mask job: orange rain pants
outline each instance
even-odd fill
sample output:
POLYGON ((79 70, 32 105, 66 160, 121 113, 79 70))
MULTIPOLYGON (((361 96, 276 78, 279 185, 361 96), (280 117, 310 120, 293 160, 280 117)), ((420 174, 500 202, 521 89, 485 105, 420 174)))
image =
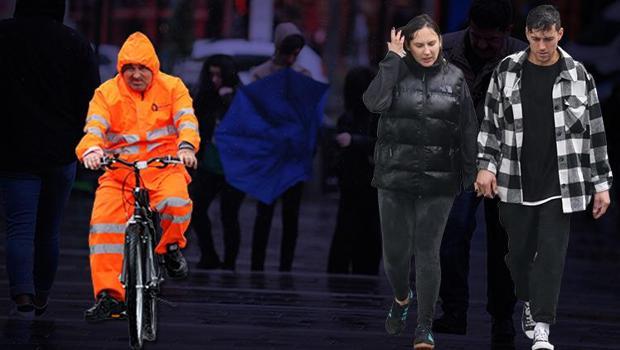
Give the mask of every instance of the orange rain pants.
MULTIPOLYGON (((134 176, 131 170, 125 169, 120 168, 115 170, 109 170, 100 177, 91 218, 89 238, 91 274, 95 298, 104 290, 117 300, 124 301, 125 292, 120 282, 120 276, 122 269, 125 233, 126 223, 133 213, 133 196, 134 176)), ((189 197, 187 188, 190 178, 185 169, 182 165, 173 165, 163 169, 151 168, 142 171, 141 175, 143 186, 148 189, 151 207, 159 212, 161 226, 163 231, 161 239, 155 250, 159 254, 165 254, 167 245, 177 243, 182 249, 186 244, 184 233, 189 226, 192 208, 192 203, 189 197)))

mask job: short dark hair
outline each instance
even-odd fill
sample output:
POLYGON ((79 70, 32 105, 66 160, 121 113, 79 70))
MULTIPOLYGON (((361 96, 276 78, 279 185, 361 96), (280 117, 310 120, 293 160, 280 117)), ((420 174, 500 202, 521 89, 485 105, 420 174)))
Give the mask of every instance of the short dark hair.
POLYGON ((498 29, 504 31, 513 23, 513 8, 510 0, 474 0, 469 11, 469 20, 474 23, 478 27, 484 29, 498 29))
POLYGON ((305 44, 305 40, 302 35, 294 34, 288 36, 284 38, 279 47, 279 52, 283 54, 291 54, 297 50, 302 49, 305 44))
POLYGON ((541 5, 534 8, 528 13, 526 21, 526 27, 528 31, 549 30, 553 25, 557 31, 561 28, 561 24, 560 13, 554 6, 550 5, 541 5))
POLYGON ((403 35, 405 39, 404 48, 409 51, 410 49, 408 45, 413 38, 415 33, 422 28, 427 27, 433 30, 438 36, 441 41, 441 32, 439 26, 432 19, 428 14, 422 14, 417 16, 412 19, 404 26, 398 29, 402 31, 402 35, 403 35))

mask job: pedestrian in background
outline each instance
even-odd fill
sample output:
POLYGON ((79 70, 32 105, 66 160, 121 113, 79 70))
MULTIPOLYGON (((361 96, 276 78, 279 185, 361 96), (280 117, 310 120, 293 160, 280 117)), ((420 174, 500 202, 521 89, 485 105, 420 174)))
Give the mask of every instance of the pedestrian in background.
MULTIPOLYGON (((274 42, 276 49, 273 57, 264 63, 252 69, 251 76, 253 81, 265 78, 283 69, 289 68, 310 77, 310 71, 296 64, 297 57, 305 44, 305 40, 301 32, 293 23, 285 22, 278 25, 274 32, 274 42)), ((282 204, 282 240, 280 254, 279 270, 285 272, 292 269, 298 233, 299 214, 304 185, 302 180, 289 187, 280 197, 282 204)), ((276 202, 268 204, 258 201, 253 231, 253 235, 251 259, 251 271, 263 271, 267 246, 276 202)))
POLYGON ((60 228, 64 209, 70 194, 76 171, 76 160, 73 150, 81 137, 83 122, 93 92, 100 82, 96 57, 88 41, 74 30, 64 25, 65 0, 21 0, 16 3, 14 18, 0 21, 0 46, 3 52, 0 56, 0 102, 4 108, 0 124, 4 134, 0 138, 0 148, 4 150, 0 168, 0 196, 7 224, 6 261, 11 299, 15 302, 14 315, 28 318, 45 313, 58 266, 60 228))
MULTIPOLYGON (((492 73, 499 61, 508 55, 525 48, 527 44, 511 37, 513 13, 510 0, 474 0, 469 11, 469 24, 466 29, 443 35, 443 49, 445 58, 463 71, 470 90, 479 123, 484 117, 484 101, 492 73)), ((482 199, 472 192, 462 192, 456 198, 447 222, 442 242, 441 253, 441 265, 442 277, 439 295, 443 314, 433 322, 433 331, 442 333, 465 334, 467 329, 467 313, 469 306, 469 265, 471 240, 476 229, 476 211, 482 199)), ((507 249, 507 235, 499 221, 497 205, 499 200, 490 197, 484 201, 486 236, 486 251, 487 311, 491 316, 491 335, 493 344, 511 344, 514 340, 515 332, 512 318, 516 301, 512 280, 504 259, 507 249)))
POLYGON ((197 267, 204 269, 211 269, 220 268, 231 270, 235 269, 240 243, 240 236, 239 211, 245 194, 228 183, 225 178, 217 147, 213 136, 216 128, 226 114, 239 83, 236 66, 233 58, 227 55, 213 55, 204 62, 200 75, 199 86, 193 101, 195 113, 198 119, 201 141, 200 150, 197 154, 198 162, 198 169, 192 173, 192 182, 190 186, 190 195, 194 204, 194 208, 192 212, 192 228, 197 236, 201 254, 197 267), (219 257, 214 246, 211 221, 208 212, 211 203, 219 193, 220 197, 220 216, 223 228, 224 256, 223 262, 219 257))
POLYGON ((336 226, 329 253, 327 273, 345 273, 377 275, 381 257, 381 240, 379 222, 377 191, 371 184, 374 167, 372 159, 376 137, 378 118, 366 108, 361 97, 376 74, 368 67, 356 67, 347 72, 343 91, 345 111, 338 120, 336 140, 340 149, 337 155, 338 182, 340 195, 336 226))

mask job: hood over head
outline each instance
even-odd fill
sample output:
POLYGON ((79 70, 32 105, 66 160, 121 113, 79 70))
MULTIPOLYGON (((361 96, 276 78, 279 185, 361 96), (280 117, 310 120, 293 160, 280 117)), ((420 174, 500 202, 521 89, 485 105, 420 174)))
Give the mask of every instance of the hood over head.
POLYGON ((146 35, 140 32, 135 32, 129 36, 118 52, 117 69, 120 75, 123 66, 127 64, 140 64, 145 66, 150 69, 154 76, 159 72, 160 67, 160 63, 154 48, 151 42, 146 35))
POLYGON ((305 42, 303 35, 296 25, 290 22, 284 22, 277 25, 275 29, 274 36, 274 43, 277 50, 281 45, 285 38, 295 35, 300 37, 305 42))
POLYGON ((65 0, 18 0, 15 7, 14 18, 35 17, 48 17, 61 23, 63 22, 65 11, 65 0))

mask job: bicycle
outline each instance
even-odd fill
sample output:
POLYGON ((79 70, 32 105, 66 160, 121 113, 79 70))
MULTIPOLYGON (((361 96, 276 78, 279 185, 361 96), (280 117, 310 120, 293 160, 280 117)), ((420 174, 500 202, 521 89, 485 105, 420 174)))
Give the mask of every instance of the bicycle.
POLYGON ((147 168, 154 163, 159 163, 155 168, 164 168, 171 164, 183 164, 180 160, 171 156, 157 157, 145 161, 127 162, 117 157, 111 158, 102 158, 102 166, 111 169, 117 169, 113 164, 117 163, 133 170, 135 181, 133 192, 134 202, 134 212, 129 220, 125 232, 124 255, 120 282, 125 287, 127 310, 127 317, 129 321, 130 346, 134 349, 141 349, 144 341, 155 341, 157 334, 157 302, 163 299, 159 298, 160 284, 164 281, 162 274, 163 257, 154 253, 155 244, 159 241, 160 231, 156 229, 156 213, 150 207, 148 192, 141 184, 140 171, 147 168))

